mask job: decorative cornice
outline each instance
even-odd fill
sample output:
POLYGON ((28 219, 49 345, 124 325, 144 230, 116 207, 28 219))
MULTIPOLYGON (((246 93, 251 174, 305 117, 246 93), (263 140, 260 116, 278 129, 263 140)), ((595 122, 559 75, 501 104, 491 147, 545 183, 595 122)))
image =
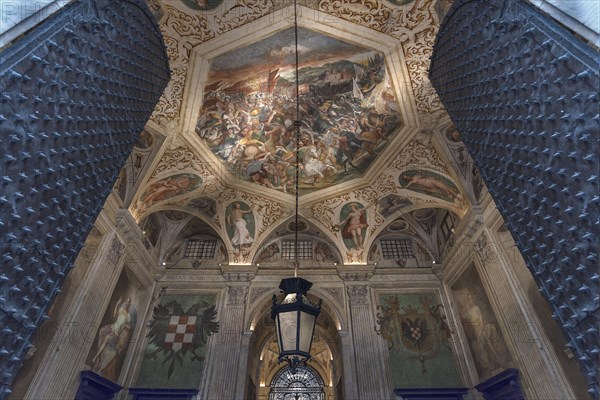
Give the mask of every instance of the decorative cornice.
POLYGON ((151 270, 156 271, 158 267, 158 260, 156 256, 148 251, 145 237, 143 235, 141 230, 127 209, 119 209, 116 214, 116 225, 118 233, 123 239, 127 247, 127 257, 134 259, 138 263, 151 270))
POLYGON ((345 265, 337 267, 338 276, 345 281, 362 281, 366 282, 372 277, 375 271, 376 265, 355 265, 357 266, 349 265, 345 265))
POLYGON ((180 283, 184 284, 188 282, 223 282, 224 280, 221 275, 207 275, 185 274, 157 274, 157 280, 163 282, 173 282, 180 283))
POLYGON ((247 265, 225 265, 221 267, 221 274, 227 281, 232 282, 249 282, 255 277, 258 270, 258 267, 247 265))

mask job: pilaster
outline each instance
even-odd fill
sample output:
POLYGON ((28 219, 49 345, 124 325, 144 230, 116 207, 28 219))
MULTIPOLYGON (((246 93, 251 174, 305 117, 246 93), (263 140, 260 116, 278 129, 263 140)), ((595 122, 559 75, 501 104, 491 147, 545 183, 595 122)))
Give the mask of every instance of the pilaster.
POLYGON ((343 356, 343 370, 344 390, 346 398, 351 399, 358 398, 357 375, 356 366, 351 356, 354 352, 351 333, 348 331, 338 331, 341 341, 341 348, 343 356))
POLYGON ((250 344, 250 340, 252 336, 253 331, 244 331, 242 335, 239 354, 238 360, 239 360, 237 371, 237 374, 235 382, 235 394, 234 399, 244 399, 245 382, 247 374, 247 370, 245 366, 247 365, 248 356, 250 344))
POLYGON ((46 398, 72 398, 77 390, 79 373, 82 368, 87 354, 94 339, 102 313, 111 297, 105 294, 111 292, 123 266, 123 252, 125 247, 118 235, 114 232, 104 237, 98 251, 103 256, 96 259, 95 265, 90 266, 89 272, 66 313, 69 317, 61 323, 60 327, 53 339, 53 345, 49 347, 36 375, 31 384, 25 398, 37 399, 46 398))
POLYGON ((386 390, 388 386, 384 379, 386 375, 381 365, 381 358, 379 352, 379 348, 374 344, 379 340, 373 328, 374 324, 369 286, 366 282, 358 282, 347 285, 348 295, 350 306, 350 316, 352 333, 354 345, 354 362, 356 371, 357 385, 357 394, 356 398, 363 400, 378 400, 390 398, 390 394, 386 390))
POLYGON ((221 323, 219 332, 215 338, 218 342, 219 354, 219 358, 213 358, 215 364, 213 367, 214 372, 210 384, 210 389, 208 399, 220 400, 221 399, 237 399, 236 394, 239 390, 237 386, 243 386, 243 382, 235 383, 236 372, 246 360, 240 359, 240 351, 242 343, 243 322, 244 312, 248 290, 248 282, 238 283, 228 283, 226 301, 221 313, 221 323))
POLYGON ((552 347, 547 341, 539 322, 526 295, 515 274, 500 250, 500 244, 495 241, 493 237, 486 228, 474 243, 475 262, 495 312, 504 325, 505 335, 510 343, 513 350, 512 355, 517 362, 522 374, 524 390, 529 398, 576 398, 566 378, 558 366, 558 361, 551 356, 552 347))

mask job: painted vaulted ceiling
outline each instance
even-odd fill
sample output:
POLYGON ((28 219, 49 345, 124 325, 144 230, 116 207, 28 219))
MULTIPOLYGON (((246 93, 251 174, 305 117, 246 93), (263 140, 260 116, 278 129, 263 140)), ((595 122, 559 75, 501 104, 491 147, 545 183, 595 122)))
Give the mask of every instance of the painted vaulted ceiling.
POLYGON ((457 226, 484 189, 461 140, 428 79, 429 60, 439 24, 449 5, 449 0, 345 1, 299 1, 298 6, 299 110, 300 129, 299 224, 295 227, 295 129, 296 111, 294 12, 293 2, 285 0, 173 0, 149 2, 159 22, 170 60, 172 78, 115 187, 116 191, 156 248, 159 262, 178 264, 185 240, 191 237, 213 237, 219 239, 219 259, 234 265, 273 261, 281 239, 298 229, 302 236, 314 238, 315 253, 321 245, 320 263, 366 264, 382 259, 376 239, 387 236, 412 237, 420 267, 431 267, 433 261, 441 262, 451 240, 440 232, 443 224, 457 226))

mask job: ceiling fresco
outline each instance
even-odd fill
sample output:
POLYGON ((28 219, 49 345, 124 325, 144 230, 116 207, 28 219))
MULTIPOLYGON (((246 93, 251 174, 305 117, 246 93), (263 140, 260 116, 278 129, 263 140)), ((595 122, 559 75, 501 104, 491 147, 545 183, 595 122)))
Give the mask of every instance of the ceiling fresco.
POLYGON ((201 11, 205 11, 213 9, 219 6, 224 0, 181 0, 181 2, 191 9, 201 11))
MULTIPOLYGON (((427 77, 429 59, 440 17, 438 6, 446 0, 333 2, 324 0, 300 0, 298 42, 300 109, 296 117, 295 36, 290 20, 292 3, 251 0, 233 2, 184 0, 168 1, 150 0, 163 32, 173 76, 146 129, 153 135, 141 135, 135 151, 155 154, 152 161, 142 162, 143 180, 132 184, 123 198, 134 218, 140 223, 166 210, 179 210, 203 222, 219 241, 219 261, 244 266, 259 262, 264 269, 283 261, 283 240, 293 229, 295 174, 295 120, 300 120, 299 176, 301 236, 313 239, 313 259, 303 263, 316 267, 374 262, 385 264, 376 254, 381 236, 414 237, 418 266, 429 267, 433 259, 441 260, 447 246, 418 225, 417 216, 435 209, 452 211, 460 220, 470 206, 479 177, 475 176, 459 135, 453 127, 427 77)), ((164 228, 160 233, 159 258, 180 268, 196 268, 188 262, 177 259, 189 231, 164 228)), ((170 227, 174 222, 164 217, 162 221, 170 227)), ((133 182, 129 173, 123 180, 133 182)), ((127 165, 136 165, 136 158, 127 165)))
MULTIPOLYGON (((402 126, 397 100, 390 84, 382 54, 305 29, 299 28, 299 66, 300 122, 299 161, 300 165, 299 190, 303 193, 325 188, 357 177, 364 173, 402 126)), ((295 175, 295 139, 296 102, 294 30, 290 28, 248 46, 220 56, 213 60, 205 89, 204 103, 196 125, 196 133, 221 161, 238 172, 243 179, 261 186, 285 192, 293 192, 295 175)))

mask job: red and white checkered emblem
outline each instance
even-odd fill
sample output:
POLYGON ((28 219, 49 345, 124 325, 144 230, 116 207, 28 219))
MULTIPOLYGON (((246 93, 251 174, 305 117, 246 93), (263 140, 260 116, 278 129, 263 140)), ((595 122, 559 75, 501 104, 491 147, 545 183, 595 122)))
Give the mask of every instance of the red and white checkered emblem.
POLYGON ((410 328, 411 336, 416 340, 422 339, 421 338, 421 329, 418 327, 412 327, 410 328))
POLYGON ((192 347, 192 342, 196 327, 196 316, 187 316, 171 316, 169 324, 167 328, 167 333, 165 337, 165 346, 171 348, 175 351, 178 351, 182 349, 192 347))

